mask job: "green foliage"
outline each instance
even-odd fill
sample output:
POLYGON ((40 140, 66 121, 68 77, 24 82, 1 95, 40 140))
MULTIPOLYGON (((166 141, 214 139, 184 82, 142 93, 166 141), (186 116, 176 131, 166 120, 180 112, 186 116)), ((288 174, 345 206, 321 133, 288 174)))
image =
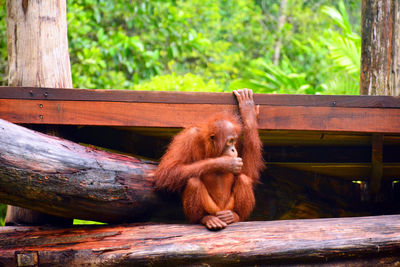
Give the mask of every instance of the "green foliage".
MULTIPOLYGON (((67 2, 68 38, 74 87, 87 88, 156 90, 211 91, 225 91, 241 86, 253 87, 259 92, 292 93, 338 93, 353 94, 358 92, 360 51, 359 23, 360 19, 360 1, 350 0, 334 2, 326 0, 288 0, 286 11, 287 19, 281 30, 277 32, 277 22, 280 10, 280 0, 187 0, 141 0, 137 1, 117 0, 108 1, 94 0, 72 0, 67 2), (272 65, 275 44, 279 38, 282 43, 279 65, 272 65)), ((5 83, 7 63, 5 8, 0 10, 0 50, 0 83, 5 83)), ((0 0, 1 3, 5 6, 5 0, 0 0)))
POLYGON ((105 224, 105 223, 93 221, 82 220, 74 219, 73 224, 76 225, 101 225, 105 224))
MULTIPOLYGON (((349 16, 343 3, 343 1, 339 1, 337 9, 327 6, 322 7, 321 12, 329 16, 336 27, 337 31, 330 28, 325 30, 325 34, 322 42, 328 47, 329 51, 327 60, 330 64, 327 69, 328 75, 320 85, 328 88, 322 91, 323 94, 359 94, 360 72, 360 67, 361 39, 359 34, 352 30, 349 16)), ((359 23, 355 28, 360 31, 359 23)))
POLYGON ((176 73, 184 79, 186 73, 195 73, 209 80, 215 79, 225 89, 228 83, 240 73, 242 67, 253 55, 267 53, 265 43, 270 39, 260 24, 261 13, 256 4, 250 0, 226 1, 197 0, 185 1, 153 1, 145 0, 132 3, 121 0, 108 1, 88 0, 68 0, 68 20, 70 47, 70 53, 74 86, 82 88, 133 88, 140 82, 155 76, 176 73))
POLYGON ((359 83, 361 40, 360 36, 352 30, 350 20, 343 1, 338 2, 338 7, 328 6, 321 6, 316 10, 312 7, 306 7, 299 1, 289 1, 291 13, 290 18, 292 22, 282 27, 286 34, 281 35, 283 45, 280 63, 275 66, 270 59, 263 57, 252 60, 242 77, 231 83, 231 89, 239 87, 247 87, 252 88, 259 92, 268 93, 324 94, 359 94, 359 83), (319 28, 323 29, 320 33, 315 30, 319 28))
POLYGON ((4 204, 0 204, 0 226, 4 226, 5 222, 5 218, 7 207, 8 206, 4 204))
POLYGON ((285 66, 288 71, 286 72, 281 68, 271 63, 261 60, 252 61, 252 66, 247 69, 249 79, 238 79, 231 83, 231 89, 240 88, 242 87, 251 88, 257 92, 270 93, 313 93, 313 87, 307 82, 305 73, 296 73, 292 66, 290 65, 288 60, 284 61, 289 65, 285 66))
POLYGON ((328 94, 359 94, 360 70, 361 46, 361 38, 359 34, 355 33, 352 29, 348 14, 343 1, 338 2, 338 9, 328 6, 324 6, 321 11, 332 19, 336 26, 338 26, 341 32, 329 29, 327 30, 330 35, 330 39, 324 41, 329 49, 329 57, 333 63, 330 68, 332 75, 326 80, 326 87, 330 89, 323 91, 328 94))
POLYGON ((219 87, 214 80, 210 80, 207 82, 204 81, 202 77, 198 76, 188 73, 182 76, 179 76, 174 73, 171 74, 158 76, 153 77, 150 81, 144 82, 134 87, 135 90, 158 91, 156 90, 171 91, 191 91, 198 92, 202 91, 207 92, 222 92, 223 88, 219 87))

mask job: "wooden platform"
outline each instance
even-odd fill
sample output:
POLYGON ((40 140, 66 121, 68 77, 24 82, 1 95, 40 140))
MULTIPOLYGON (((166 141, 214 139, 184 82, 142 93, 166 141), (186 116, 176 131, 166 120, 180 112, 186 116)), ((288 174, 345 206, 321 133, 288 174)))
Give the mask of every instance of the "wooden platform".
MULTIPOLYGON (((257 204, 252 220, 376 214, 393 214, 399 211, 398 199, 400 171, 400 97, 275 95, 255 94, 255 102, 260 105, 259 132, 264 145, 266 163, 269 167, 256 189, 257 204), (372 206, 368 194, 373 190, 378 193, 382 183, 381 193, 370 199, 381 199, 372 206), (365 181, 369 182, 369 192, 365 190, 365 181)), ((0 227, 0 266, 28 266, 37 264, 47 266, 79 265, 93 263, 109 266, 171 265, 236 265, 289 264, 346 266, 387 265, 400 265, 400 215, 386 215, 384 216, 326 219, 244 222, 235 224, 220 232, 211 232, 198 225, 172 224, 136 224, 113 226, 86 226, 63 229, 44 227, 0 227)), ((43 88, 0 87, 0 118, 46 132, 56 129, 64 137, 77 143, 84 143, 155 159, 159 158, 172 136, 182 128, 198 121, 215 112, 237 110, 233 94, 88 90, 43 88)), ((182 224, 181 210, 164 209, 151 220, 166 222, 165 218, 173 218, 182 224)))
MULTIPOLYGON (((295 162, 270 159, 269 163, 296 169, 351 179, 365 179, 373 169, 372 156, 367 162, 359 159, 360 153, 351 156, 354 146, 368 147, 371 155, 372 135, 379 135, 382 139, 383 175, 384 179, 400 179, 400 159, 392 152, 395 147, 400 147, 400 98, 387 96, 332 96, 310 95, 277 95, 255 94, 255 101, 260 107, 259 126, 261 138, 265 146, 298 147, 296 153, 301 152, 303 147, 311 146, 324 147, 348 147, 350 162, 341 161, 333 156, 324 162, 314 162, 307 160, 313 155, 303 155, 304 160, 295 162)), ((144 136, 153 143, 161 139, 164 146, 172 136, 182 128, 197 122, 216 112, 227 111, 237 112, 236 101, 232 93, 149 92, 139 91, 62 89, 54 88, 0 87, 0 118, 17 124, 100 127, 93 131, 101 132, 102 127, 114 127, 114 132, 129 131, 140 137, 144 136)), ((107 144, 113 143, 108 139, 107 144)), ((103 146, 101 141, 98 145, 103 146)))
POLYGON ((138 224, 111 226, 76 227, 63 229, 40 227, 0 227, 0 266, 6 266, 28 266, 79 266, 92 264, 106 266, 148 266, 217 265, 242 266, 299 264, 303 266, 311 265, 346 266, 396 266, 400 264, 400 215, 370 217, 256 222, 236 223, 219 232, 212 232, 199 225, 138 224))

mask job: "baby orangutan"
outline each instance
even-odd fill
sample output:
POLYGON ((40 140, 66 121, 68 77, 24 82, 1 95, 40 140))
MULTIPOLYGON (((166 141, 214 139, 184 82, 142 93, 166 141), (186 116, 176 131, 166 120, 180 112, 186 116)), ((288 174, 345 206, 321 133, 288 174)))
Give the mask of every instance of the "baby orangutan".
POLYGON ((185 215, 192 223, 201 223, 211 230, 217 230, 225 228, 229 224, 244 220, 249 216, 255 205, 253 186, 258 181, 260 171, 264 167, 261 150, 261 142, 258 135, 257 124, 258 108, 254 104, 252 91, 247 89, 233 91, 238 100, 243 126, 235 115, 224 113, 213 116, 204 123, 187 128, 174 137, 155 174, 155 186, 159 189, 166 189, 170 191, 176 191, 181 193, 185 215))

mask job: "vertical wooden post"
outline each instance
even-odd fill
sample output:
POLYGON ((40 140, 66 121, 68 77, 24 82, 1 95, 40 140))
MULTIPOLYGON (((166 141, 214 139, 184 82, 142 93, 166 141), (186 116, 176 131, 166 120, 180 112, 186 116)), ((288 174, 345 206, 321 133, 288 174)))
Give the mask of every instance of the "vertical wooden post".
MULTIPOLYGON (((8 80, 10 86, 54 87, 72 88, 72 81, 68 48, 67 30, 66 9, 66 0, 60 0, 34 1, 24 0, 7 0, 7 44, 8 52, 9 76, 8 80)), ((6 224, 31 224, 68 223, 71 219, 65 219, 25 209, 9 206, 7 211, 6 224)))
POLYGON ((372 167, 370 181, 370 189, 371 194, 376 196, 379 192, 380 191, 381 183, 383 172, 383 165, 382 161, 383 157, 383 135, 381 134, 373 134, 372 137, 372 167))
MULTIPOLYGON (((360 90, 360 94, 365 95, 385 95, 400 96, 400 0, 362 0, 362 17, 361 21, 362 25, 361 77, 360 90)), ((383 135, 375 134, 372 137, 372 168, 369 186, 370 185, 371 194, 376 196, 379 192, 381 183, 382 171, 383 135)))
POLYGON ((18 0, 7 0, 7 40, 8 54, 9 76, 9 86, 51 87, 72 88, 72 81, 68 48, 66 10, 66 0, 60 0, 38 1, 18 0))
POLYGON ((400 5, 399 0, 362 0, 362 42, 361 65, 361 76, 360 93, 363 95, 387 95, 400 96, 400 5))

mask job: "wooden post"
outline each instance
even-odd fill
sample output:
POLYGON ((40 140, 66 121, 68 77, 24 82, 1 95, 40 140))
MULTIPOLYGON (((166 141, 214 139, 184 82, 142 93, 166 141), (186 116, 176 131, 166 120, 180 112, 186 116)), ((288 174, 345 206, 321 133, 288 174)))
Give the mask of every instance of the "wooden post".
POLYGON ((17 0, 7 0, 7 40, 8 54, 9 76, 9 86, 55 87, 58 88, 72 88, 72 81, 68 48, 66 10, 66 0, 61 0, 39 1, 17 0))
MULTIPOLYGON (((362 0, 362 42, 361 65, 361 74, 360 93, 363 95, 383 95, 400 96, 400 5, 399 0, 384 0, 380 1, 370 0, 362 0)), ((380 188, 382 173, 382 157, 383 135, 372 135, 372 167, 370 183, 371 193, 376 196, 379 192, 380 188)))
POLYGON ((383 135, 379 134, 373 134, 372 137, 372 167, 370 181, 370 188, 372 195, 376 196, 379 192, 380 190, 383 173, 383 135))
POLYGON ((400 5, 399 0, 362 0, 362 36, 361 71, 361 80, 360 93, 363 95, 385 95, 400 96, 400 5))
MULTIPOLYGON (((68 48, 66 10, 66 0, 60 0, 38 1, 18 0, 7 0, 7 37, 9 76, 9 86, 16 86, 49 87, 57 87, 72 88, 72 81, 68 48)), ((9 206, 7 211, 6 224, 16 223, 27 224, 65 223, 71 221, 52 216, 15 207, 9 206)))

